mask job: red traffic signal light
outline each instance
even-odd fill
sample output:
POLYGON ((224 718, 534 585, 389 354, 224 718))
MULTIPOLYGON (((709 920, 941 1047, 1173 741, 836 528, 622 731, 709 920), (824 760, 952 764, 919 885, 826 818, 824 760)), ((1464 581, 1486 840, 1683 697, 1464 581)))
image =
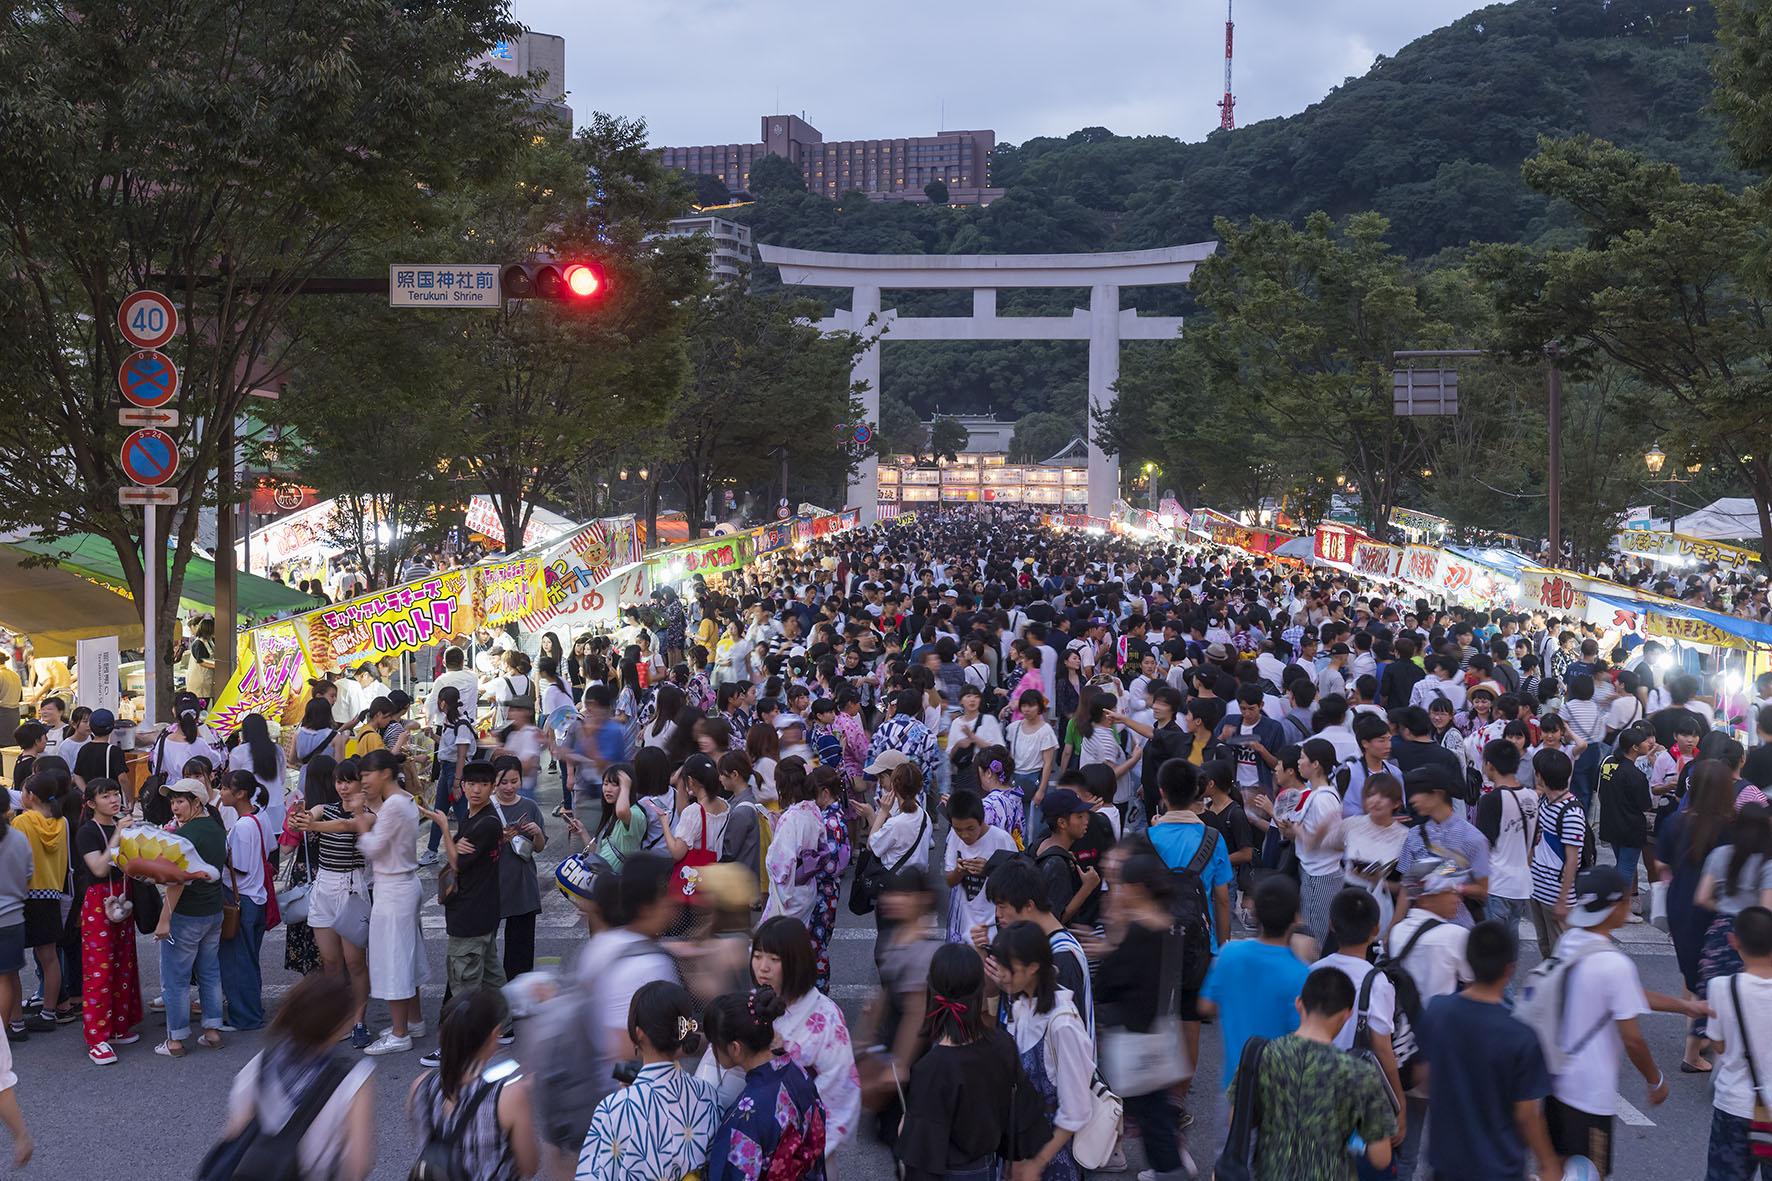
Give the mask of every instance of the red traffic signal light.
POLYGON ((512 264, 505 267, 501 274, 502 294, 507 299, 542 299, 566 302, 587 302, 603 297, 610 287, 606 269, 598 261, 580 261, 512 264))

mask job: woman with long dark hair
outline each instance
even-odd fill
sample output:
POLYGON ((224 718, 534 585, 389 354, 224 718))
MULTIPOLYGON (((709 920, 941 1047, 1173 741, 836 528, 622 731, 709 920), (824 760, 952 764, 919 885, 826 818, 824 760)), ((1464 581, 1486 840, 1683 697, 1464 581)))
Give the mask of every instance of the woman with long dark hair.
MULTIPOLYGON (((1692 996, 1703 997, 1701 971, 1705 937, 1715 917, 1713 911, 1697 904, 1696 895, 1707 859, 1716 848, 1727 843, 1734 820, 1735 773, 1729 764, 1717 758, 1702 758, 1690 766, 1688 805, 1669 818, 1658 837, 1656 852, 1662 880, 1668 884, 1667 903, 1668 930, 1685 985, 1692 996)), ((1711 1068, 1704 1056, 1704 1019, 1695 1019, 1687 1039, 1681 1070, 1687 1073, 1708 1073, 1711 1068)))
POLYGON ((923 1034, 925 1049, 911 1069, 905 1088, 905 1120, 894 1150, 906 1181, 996 1181, 1000 1162, 1034 1156, 1051 1133, 1009 1034, 983 1021, 985 966, 971 946, 949 943, 936 950, 930 964, 923 1034))
POLYGON ((284 791, 283 783, 286 761, 281 747, 270 738, 266 719, 260 713, 248 713, 241 722, 241 741, 228 755, 227 770, 250 772, 265 790, 266 800, 263 807, 274 837, 283 830, 285 816, 284 791))
POLYGON ((660 686, 647 706, 651 718, 644 728, 641 741, 642 745, 670 750, 679 726, 679 718, 685 709, 686 703, 684 692, 677 684, 666 682, 660 686))
POLYGON ((814 883, 817 894, 807 925, 816 948, 816 981, 820 991, 828 991, 830 983, 829 947, 837 919, 841 881, 852 857, 852 849, 847 787, 840 773, 830 767, 816 767, 808 773, 808 784, 820 809, 824 833, 816 863, 814 883))
POLYGON ((455 997, 441 1019, 438 1035, 440 1066, 422 1075, 413 1085, 408 1104, 422 1143, 441 1140, 449 1144, 452 1161, 464 1176, 480 1181, 513 1181, 532 1176, 541 1164, 528 1078, 519 1072, 487 1068, 500 1047, 499 1041, 507 1016, 507 1007, 499 991, 480 988, 455 997))
POLYGON ((1727 843, 1717 845, 1706 858, 1694 898, 1696 908, 1715 914, 1705 933, 1699 964, 1699 997, 1707 996, 1709 981, 1742 971, 1742 958, 1731 942, 1736 916, 1751 906, 1772 906, 1772 813, 1760 805, 1750 804, 1737 814, 1727 836, 1727 843))
POLYGON ((228 832, 225 865, 221 867, 224 893, 239 910, 234 937, 222 940, 219 950, 222 988, 228 1019, 223 1032, 243 1032, 264 1026, 260 954, 267 923, 267 908, 273 886, 267 871, 269 851, 276 838, 263 811, 267 796, 263 786, 250 771, 235 770, 225 777, 220 792, 220 804, 233 812, 235 818, 228 832))
POLYGON ((628 857, 640 848, 646 833, 647 823, 646 813, 636 802, 634 796, 635 771, 633 765, 625 763, 612 763, 604 769, 601 783, 603 806, 598 827, 590 836, 588 844, 617 874, 628 857))
POLYGON ((785 1013, 788 1005, 773 989, 763 986, 719 996, 709 1004, 703 1016, 707 1039, 717 1064, 724 1070, 743 1072, 744 1089, 715 1130, 709 1147, 707 1181, 824 1181, 826 1110, 812 1079, 789 1055, 774 1053, 775 1024, 785 1013))
POLYGON ((628 1013, 628 1035, 641 1067, 629 1085, 605 1097, 596 1108, 578 1161, 576 1181, 677 1181, 707 1166, 709 1145, 720 1119, 715 1087, 681 1069, 679 1059, 699 1052, 702 1041, 693 998, 679 983, 654 980, 635 991, 628 1013))

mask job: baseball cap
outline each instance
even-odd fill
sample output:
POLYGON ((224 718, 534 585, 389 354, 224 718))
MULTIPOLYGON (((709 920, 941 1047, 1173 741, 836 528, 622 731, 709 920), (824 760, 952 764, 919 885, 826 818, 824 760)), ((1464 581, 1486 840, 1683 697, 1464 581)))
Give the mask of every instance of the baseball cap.
POLYGON ((1351 655, 1351 649, 1347 644, 1338 642, 1329 649, 1331 655, 1351 655))
POLYGON ((778 733, 794 727, 804 728, 804 721, 799 714, 784 711, 775 718, 775 726, 778 733))
POLYGON ((1057 788, 1047 792, 1040 805, 1042 816, 1049 821, 1091 810, 1075 792, 1067 788, 1057 788))
POLYGON ((1574 898, 1566 920, 1572 926, 1584 928, 1596 927, 1608 918, 1619 901, 1629 894, 1628 884, 1623 874, 1612 866, 1595 866, 1581 873, 1574 882, 1574 898))
POLYGON ((166 795, 179 794, 192 796, 206 805, 212 802, 211 791, 209 787, 200 781, 193 778, 184 778, 162 788, 166 795))
POLYGON ((412 704, 412 698, 402 689, 392 689, 388 695, 388 700, 396 712, 408 710, 412 704))
POLYGON ((105 736, 110 734, 115 730, 116 718, 112 711, 105 709, 95 709, 89 717, 89 725, 92 733, 96 736, 105 736))
POLYGON ((884 751, 872 762, 863 768, 866 774, 876 776, 884 774, 900 766, 908 764, 912 761, 901 751, 889 749, 884 751))

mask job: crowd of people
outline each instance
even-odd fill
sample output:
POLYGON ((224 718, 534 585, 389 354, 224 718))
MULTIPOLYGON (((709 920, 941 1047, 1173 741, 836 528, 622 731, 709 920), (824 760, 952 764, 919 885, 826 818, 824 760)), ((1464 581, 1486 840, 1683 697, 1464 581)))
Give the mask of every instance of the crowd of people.
MULTIPOLYGON (((1755 701, 1744 743, 1684 655, 1572 619, 1437 606, 1390 587, 1231 554, 1056 530, 1006 514, 926 517, 827 538, 629 612, 613 635, 543 636, 537 657, 499 633, 442 647, 422 709, 370 664, 322 683, 283 743, 254 715, 223 744, 185 696, 137 785, 101 741, 116 719, 48 703, 24 726, 12 811, 0 820, 0 1005, 12 1041, 82 1021, 91 1062, 109 1065, 164 1010, 163 1057, 203 1044, 269 1024, 266 1046, 236 1082, 213 1177, 279 1142, 309 1177, 364 1178, 376 1159, 373 1060, 416 1051, 425 1070, 408 1099, 430 1178, 822 1179, 846 1143, 879 1140, 909 1179, 1057 1181, 1125 1170, 1134 1133, 1146 1181, 1193 1177, 1215 1165, 1190 1146, 1204 1026, 1214 1026, 1232 1123, 1219 1177, 1518 1179, 1611 1174, 1617 1077, 1626 1060, 1656 1105, 1672 1084, 1639 1025, 1652 1010, 1691 1021, 1680 1073, 1712 1075, 1709 1181, 1748 1179, 1772 1051, 1772 706, 1755 701), (128 817, 173 827, 220 876, 161 890, 117 871, 111 852, 128 817), (1647 991, 1613 933, 1648 920, 1669 932, 1685 986, 1679 996, 1647 991), (877 986, 859 1013, 832 1000, 832 933, 845 924, 870 931, 877 986), (582 919, 584 943, 560 973, 536 972, 536 919, 556 890, 582 919), (262 1000, 263 933, 281 921, 295 986, 269 1018, 262 1000), (444 979, 431 981, 419 912, 433 889, 447 926, 444 979), (136 964, 138 935, 157 943, 162 994, 144 1007, 136 964), (1534 932, 1537 964, 1521 964, 1520 931, 1534 932), (39 990, 24 998, 27 948, 39 990), (537 854, 566 851, 550 876, 537 854)), ((29 1155, 7 1064, 0 1062, 0 1116, 29 1155)))

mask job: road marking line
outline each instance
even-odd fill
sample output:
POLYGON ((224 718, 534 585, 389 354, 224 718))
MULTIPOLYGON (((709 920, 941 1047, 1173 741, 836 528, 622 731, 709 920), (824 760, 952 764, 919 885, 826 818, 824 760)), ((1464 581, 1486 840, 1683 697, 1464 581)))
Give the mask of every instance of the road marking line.
POLYGON ((1620 1095, 1616 1095, 1615 1102, 1617 1119, 1630 1126, 1643 1127, 1656 1127, 1655 1123, 1620 1095))

